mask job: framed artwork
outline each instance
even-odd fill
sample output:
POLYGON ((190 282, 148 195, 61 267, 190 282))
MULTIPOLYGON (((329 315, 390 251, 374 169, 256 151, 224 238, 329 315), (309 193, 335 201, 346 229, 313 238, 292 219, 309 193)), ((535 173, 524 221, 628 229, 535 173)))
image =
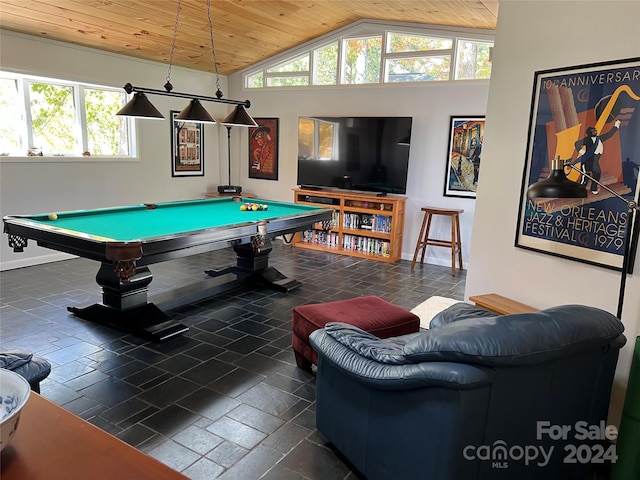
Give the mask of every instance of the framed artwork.
POLYGON ((249 178, 276 180, 278 179, 278 118, 254 118, 259 127, 249 128, 249 178))
MULTIPOLYGON (((626 230, 632 228, 632 218, 625 203, 574 170, 564 167, 568 179, 586 185, 587 198, 527 198, 527 189, 532 184, 549 176, 552 159, 558 158, 589 174, 625 199, 638 199, 638 173, 640 165, 640 111, 635 111, 640 108, 640 58, 629 59, 535 72, 525 166, 523 175, 515 246, 621 271, 625 248, 626 230)), ((637 244, 637 238, 630 238, 632 247, 637 244)))
POLYGON ((202 123, 176 120, 175 117, 180 113, 177 111, 170 111, 171 137, 172 177, 197 176, 204 176, 203 145, 204 147, 203 127, 202 123))
POLYGON ((463 117, 453 116, 450 118, 449 143, 444 188, 444 196, 476 198, 476 194, 479 177, 479 172, 485 124, 485 116, 467 116, 463 117))

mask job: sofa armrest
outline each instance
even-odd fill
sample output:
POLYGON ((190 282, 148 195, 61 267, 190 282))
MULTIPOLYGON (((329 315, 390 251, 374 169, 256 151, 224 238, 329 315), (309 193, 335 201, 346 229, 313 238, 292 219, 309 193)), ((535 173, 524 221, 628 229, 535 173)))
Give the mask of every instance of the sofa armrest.
POLYGON ((432 362, 397 364, 387 364, 378 362, 362 356, 334 339, 321 329, 313 332, 309 337, 312 347, 317 351, 319 358, 319 368, 322 369, 322 362, 330 362, 353 378, 362 383, 381 390, 404 390, 428 387, 435 387, 455 389, 474 389, 491 383, 493 376, 492 370, 477 366, 450 362, 432 362))

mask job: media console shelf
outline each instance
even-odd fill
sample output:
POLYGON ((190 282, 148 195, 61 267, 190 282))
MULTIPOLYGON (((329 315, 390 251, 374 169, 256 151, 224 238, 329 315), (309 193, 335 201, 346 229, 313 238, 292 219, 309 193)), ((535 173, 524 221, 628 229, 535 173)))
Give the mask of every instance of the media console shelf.
POLYGON ((315 205, 335 210, 330 230, 325 230, 322 225, 316 225, 314 229, 296 233, 293 240, 295 246, 311 249, 332 252, 386 262, 396 262, 401 259, 406 197, 400 196, 380 196, 373 194, 367 194, 332 191, 324 191, 301 189, 294 189, 294 202, 300 204, 315 205))

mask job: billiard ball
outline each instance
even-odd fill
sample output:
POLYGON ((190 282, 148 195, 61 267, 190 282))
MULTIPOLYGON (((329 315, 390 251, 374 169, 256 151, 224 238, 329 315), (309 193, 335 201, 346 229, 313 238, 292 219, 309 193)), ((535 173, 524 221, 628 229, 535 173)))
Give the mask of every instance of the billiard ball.
POLYGON ((51 221, 57 220, 58 216, 56 213, 52 213, 48 214, 48 216, 49 220, 53 220, 51 221))
POLYGON ((240 210, 242 211, 246 211, 247 210, 247 206, 244 204, 240 206, 240 210))

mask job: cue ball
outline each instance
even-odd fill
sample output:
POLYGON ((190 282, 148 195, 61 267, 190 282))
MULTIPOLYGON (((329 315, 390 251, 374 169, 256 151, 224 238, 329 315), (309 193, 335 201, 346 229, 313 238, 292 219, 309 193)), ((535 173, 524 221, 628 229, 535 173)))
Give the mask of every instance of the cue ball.
POLYGON ((48 218, 51 220, 57 220, 58 216, 56 213, 50 213, 49 215, 48 213, 48 218))

